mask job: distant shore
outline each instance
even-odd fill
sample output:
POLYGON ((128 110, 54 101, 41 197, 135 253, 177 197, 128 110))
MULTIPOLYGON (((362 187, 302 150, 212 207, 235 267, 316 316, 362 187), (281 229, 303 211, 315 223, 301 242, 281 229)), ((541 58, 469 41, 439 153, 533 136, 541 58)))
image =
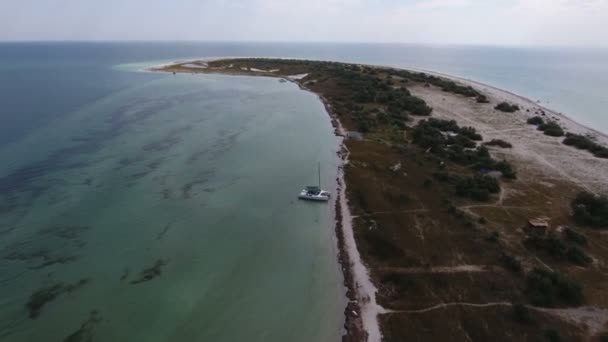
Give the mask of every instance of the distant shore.
MULTIPOLYGON (((574 132, 578 134, 590 134, 596 137, 601 143, 608 144, 608 132, 604 132, 593 128, 579 122, 567 114, 549 107, 530 98, 512 91, 506 90, 496 86, 466 78, 435 71, 431 70, 409 67, 397 67, 388 65, 355 63, 357 64, 374 68, 384 68, 398 70, 404 70, 414 72, 419 72, 444 78, 449 79, 481 89, 492 92, 498 97, 514 99, 518 102, 537 107, 554 116, 558 117, 574 132)), ((170 62, 152 66, 144 69, 143 71, 158 72, 164 68, 179 64, 184 64, 192 62, 209 62, 228 59, 237 59, 260 58, 258 57, 221 56, 223 57, 209 57, 193 59, 177 60, 170 62)), ((268 73, 261 76, 276 77, 281 77, 268 73)), ((275 57, 267 56, 266 58, 280 59, 283 57, 275 57)), ((225 74, 222 71, 216 73, 225 74)))

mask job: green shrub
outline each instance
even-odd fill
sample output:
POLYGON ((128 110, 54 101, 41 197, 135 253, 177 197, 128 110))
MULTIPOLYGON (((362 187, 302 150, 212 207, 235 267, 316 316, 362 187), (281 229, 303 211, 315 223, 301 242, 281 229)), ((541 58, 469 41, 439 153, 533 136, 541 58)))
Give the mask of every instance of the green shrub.
POLYGON ((543 307, 554 307, 560 305, 568 305, 577 306, 582 304, 583 300, 583 294, 581 285, 564 277, 559 273, 536 268, 527 275, 526 282, 526 286, 524 293, 531 304, 543 307))
POLYGON ((608 158, 608 148, 600 145, 593 141, 589 138, 585 136, 576 134, 568 133, 565 138, 563 142, 565 145, 572 146, 576 147, 576 148, 590 151, 593 155, 599 158, 608 158))
POLYGON ((545 337, 548 342, 561 342, 561 338, 559 334, 556 330, 550 329, 548 330, 546 330, 544 334, 545 337))
POLYGON ((363 237, 366 243, 369 247, 371 254, 377 258, 381 260, 388 260, 398 258, 403 256, 404 254, 400 247, 399 247, 392 242, 390 238, 385 237, 378 229, 369 229, 365 228, 364 230, 363 237))
POLYGON ((527 123, 533 125, 543 125, 545 123, 543 119, 540 117, 538 115, 527 120, 527 123))
POLYGON ((491 195, 500 192, 500 186, 497 181, 497 180, 491 177, 479 175, 476 175, 472 177, 462 177, 458 179, 455 186, 456 194, 462 197, 467 197, 479 201, 487 201, 491 195))
POLYGON ((595 228, 604 228, 608 227, 608 198, 603 196, 599 196, 586 192, 580 192, 573 201, 571 205, 574 215, 575 222, 595 228))
POLYGON ((484 145, 491 146, 497 146, 503 148, 512 148, 512 144, 503 140, 499 139, 492 139, 491 141, 484 143, 484 145))
POLYGON ((486 96, 482 94, 481 94, 476 97, 477 104, 478 103, 489 103, 489 101, 487 97, 488 96, 486 96))
POLYGON ((503 252, 501 255, 500 259, 503 265, 506 269, 515 273, 520 273, 523 269, 520 260, 514 257, 503 252))
POLYGON ((453 93, 469 97, 476 97, 479 103, 480 99, 487 101, 487 98, 482 94, 471 86, 461 85, 451 80, 428 74, 403 70, 391 70, 392 75, 397 76, 419 82, 424 83, 425 88, 431 84, 440 88, 444 91, 453 93))
POLYGON ((496 231, 494 231, 489 234, 489 235, 485 237, 485 240, 489 242, 495 243, 499 242, 500 238, 500 233, 496 231))
POLYGON ((506 102, 502 102, 495 106, 495 109, 500 111, 505 112, 512 113, 520 110, 519 106, 513 104, 513 105, 506 102))
POLYGON ((545 235, 531 234, 525 239, 524 243, 528 248, 546 252, 548 254, 554 259, 560 261, 568 261, 583 266, 590 264, 592 260, 579 246, 569 246, 561 240, 554 234, 545 235))
POLYGON ((520 303, 513 303, 512 305, 513 315, 514 319, 518 322, 522 324, 528 325, 533 323, 533 320, 530 314, 529 310, 524 304, 520 303))
POLYGON ((482 140, 482 136, 476 132, 476 129, 472 127, 462 127, 459 132, 459 136, 460 135, 464 136, 474 141, 480 141, 482 140))
POLYGON ((589 264, 593 261, 592 260, 581 248, 577 246, 574 246, 569 248, 567 252, 567 256, 568 260, 576 264, 584 266, 589 264))
POLYGON ((507 161, 503 160, 494 164, 493 169, 501 172, 504 178, 515 179, 517 178, 516 173, 513 169, 511 165, 507 161))
POLYGON ((568 227, 566 227, 563 231, 563 233, 566 239, 579 245, 583 246, 587 245, 587 241, 585 237, 585 236, 574 230, 568 227))
POLYGON ((565 133, 561 126, 555 122, 553 121, 549 121, 545 123, 538 126, 538 130, 543 131, 545 135, 557 137, 562 137, 565 133))

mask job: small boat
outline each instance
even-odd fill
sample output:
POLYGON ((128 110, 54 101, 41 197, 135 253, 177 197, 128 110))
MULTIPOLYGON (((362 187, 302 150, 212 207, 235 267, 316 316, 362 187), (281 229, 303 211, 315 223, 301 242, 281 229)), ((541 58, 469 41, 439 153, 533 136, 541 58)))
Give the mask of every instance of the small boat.
POLYGON ((300 193, 298 197, 299 199, 315 201, 328 201, 330 197, 330 192, 325 190, 321 189, 320 184, 321 184, 320 179, 320 163, 319 165, 318 172, 319 182, 319 186, 306 186, 300 193))

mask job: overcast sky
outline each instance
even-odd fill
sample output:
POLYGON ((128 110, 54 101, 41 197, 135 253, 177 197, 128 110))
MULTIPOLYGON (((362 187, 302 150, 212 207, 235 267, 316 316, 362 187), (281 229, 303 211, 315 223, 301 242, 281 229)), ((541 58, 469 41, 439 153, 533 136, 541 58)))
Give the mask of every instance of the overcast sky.
POLYGON ((193 0, 0 0, 0 40, 210 40, 233 41, 301 41, 388 42, 510 45, 577 45, 608 46, 608 0, 193 0))

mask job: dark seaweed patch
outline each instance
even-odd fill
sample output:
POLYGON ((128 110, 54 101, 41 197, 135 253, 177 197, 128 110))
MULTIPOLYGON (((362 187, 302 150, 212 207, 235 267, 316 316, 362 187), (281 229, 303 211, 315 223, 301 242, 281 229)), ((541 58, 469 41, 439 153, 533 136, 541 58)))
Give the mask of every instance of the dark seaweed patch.
POLYGON ((182 186, 181 191, 182 189, 182 198, 185 199, 191 198, 191 192, 193 187, 197 185, 205 184, 207 181, 206 179, 204 180, 196 180, 188 183, 182 186))
POLYGON ((118 171, 126 167, 128 167, 136 163, 141 161, 143 159, 140 157, 136 157, 138 158, 123 158, 119 160, 118 164, 119 165, 114 168, 114 171, 118 171))
POLYGON ((157 169, 164 161, 164 158, 159 158, 147 164, 147 167, 153 170, 157 169))
POLYGON ((170 135, 168 135, 162 139, 157 141, 152 142, 145 145, 141 148, 145 151, 158 151, 156 152, 168 150, 176 144, 180 142, 180 138, 176 136, 170 135))
POLYGON ((0 230, 0 236, 3 235, 5 235, 15 230, 17 227, 13 225, 13 226, 6 227, 0 230))
POLYGON ((143 171, 141 172, 135 173, 130 175, 128 178, 130 180, 135 180, 140 179, 148 175, 151 171, 143 171))
POLYGON ((73 284, 58 283, 39 289, 32 294, 28 302, 25 304, 29 312, 29 317, 33 319, 38 317, 43 307, 50 302, 54 300, 61 295, 73 292, 77 290, 88 283, 90 279, 82 279, 73 284))
POLYGON ((48 256, 43 259, 43 262, 37 265, 29 267, 29 268, 33 270, 37 270, 50 266, 57 264, 63 264, 75 261, 79 259, 79 256, 53 257, 48 256))
POLYGON ((94 327, 103 320, 96 310, 92 310, 88 318, 81 324, 80 328, 70 335, 63 339, 63 342, 92 342, 94 335, 94 327))
POLYGON ((185 184, 181 188, 181 193, 182 191, 181 197, 184 199, 188 199, 192 197, 192 191, 195 186, 206 184, 213 175, 215 171, 212 169, 200 173, 197 178, 185 184))
POLYGON ((74 249, 79 249, 85 246, 86 242, 80 239, 82 233, 90 229, 90 226, 70 225, 58 225, 42 229, 38 231, 37 235, 44 238, 35 238, 15 243, 6 247, 4 258, 10 261, 19 261, 28 263, 30 269, 37 270, 57 264, 63 264, 76 261, 79 257, 74 251, 74 249), (52 239, 61 243, 62 249, 54 248, 52 239), (72 251, 65 249, 71 247, 72 251), (67 245, 64 240, 69 242, 67 245))
POLYGON ((123 272, 120 278, 120 281, 123 281, 127 279, 130 273, 130 270, 127 266, 123 272))
POLYGON ((170 189, 163 189, 162 192, 163 199, 170 199, 172 196, 172 190, 170 189))
POLYGON ((47 235, 53 236, 57 238, 72 240, 79 238, 82 233, 90 229, 90 226, 74 225, 57 225, 59 226, 54 226, 40 230, 37 234, 43 235, 47 235))
POLYGON ((175 104, 198 97, 201 93, 193 93, 180 96, 156 99, 140 98, 118 108, 111 112, 106 120, 106 128, 86 131, 86 136, 73 138, 74 145, 56 150, 44 159, 31 163, 16 169, 4 177, 0 177, 0 212, 10 212, 18 205, 16 195, 25 192, 29 193, 33 196, 40 196, 49 188, 34 184, 35 180, 54 172, 69 168, 78 168, 86 166, 88 163, 72 161, 74 157, 81 155, 89 155, 100 149, 105 142, 123 133, 127 126, 141 121, 171 107, 175 104))
POLYGON ((171 223, 166 224, 162 231, 157 234, 157 240, 161 240, 164 239, 165 236, 172 227, 173 226, 173 222, 169 222, 171 223))
POLYGON ((147 268, 143 269, 140 273, 139 277, 136 279, 131 281, 130 284, 138 284, 149 281, 161 275, 162 271, 162 267, 163 267, 167 264, 165 260, 160 259, 155 262, 155 264, 147 268))

